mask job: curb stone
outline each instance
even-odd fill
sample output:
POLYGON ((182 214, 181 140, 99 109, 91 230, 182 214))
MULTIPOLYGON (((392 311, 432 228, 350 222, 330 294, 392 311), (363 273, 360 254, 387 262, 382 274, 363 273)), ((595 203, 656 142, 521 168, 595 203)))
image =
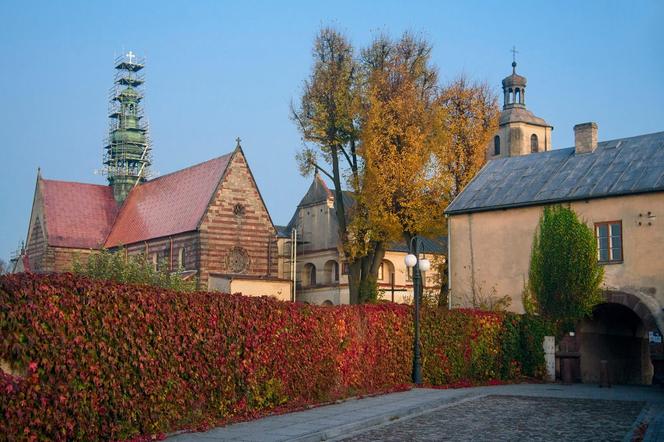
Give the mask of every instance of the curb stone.
MULTIPOLYGON (((471 395, 460 396, 453 398, 449 398, 444 401, 439 400, 408 409, 399 413, 402 415, 395 415, 395 413, 386 413, 391 416, 387 419, 372 425, 368 425, 363 428, 356 430, 350 430, 342 434, 337 435, 329 441, 338 441, 364 433, 366 431, 371 430, 392 424, 398 421, 402 421, 417 417, 449 407, 471 401, 474 401, 488 396, 488 394, 471 395), (434 404, 438 402, 443 402, 445 403, 434 404)), ((326 439, 316 439, 317 441, 326 439)))
POLYGON ((415 406, 388 412, 365 419, 347 424, 314 432, 298 437, 291 439, 294 442, 305 442, 336 441, 350 437, 357 433, 361 433, 367 430, 387 424, 406 419, 419 416, 426 413, 460 403, 477 399, 486 396, 486 394, 474 394, 470 393, 468 394, 450 398, 443 398, 434 400, 415 406))

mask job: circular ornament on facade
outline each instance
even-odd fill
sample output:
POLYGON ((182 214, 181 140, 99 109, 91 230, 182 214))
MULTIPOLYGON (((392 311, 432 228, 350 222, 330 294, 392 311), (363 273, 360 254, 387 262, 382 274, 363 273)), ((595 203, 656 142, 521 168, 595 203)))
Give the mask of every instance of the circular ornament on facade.
POLYGON ((247 270, 249 263, 249 255, 245 249, 241 247, 236 246, 231 249, 228 254, 227 259, 227 267, 231 273, 241 273, 247 270))
POLYGON ((233 210, 234 215, 238 218, 240 218, 244 217, 245 213, 245 207, 241 204, 237 203, 239 204, 235 204, 233 210))

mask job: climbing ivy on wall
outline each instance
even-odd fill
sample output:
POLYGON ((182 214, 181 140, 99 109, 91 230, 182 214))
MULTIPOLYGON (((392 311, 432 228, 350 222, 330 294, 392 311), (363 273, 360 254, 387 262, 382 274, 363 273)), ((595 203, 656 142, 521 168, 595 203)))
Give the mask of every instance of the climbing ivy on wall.
POLYGON ((560 332, 572 330, 577 321, 591 314, 594 306, 601 302, 601 284, 603 277, 603 268, 597 263, 597 245, 593 231, 579 219, 574 211, 568 207, 557 205, 545 208, 536 231, 532 248, 526 304, 543 316, 555 322, 560 332))

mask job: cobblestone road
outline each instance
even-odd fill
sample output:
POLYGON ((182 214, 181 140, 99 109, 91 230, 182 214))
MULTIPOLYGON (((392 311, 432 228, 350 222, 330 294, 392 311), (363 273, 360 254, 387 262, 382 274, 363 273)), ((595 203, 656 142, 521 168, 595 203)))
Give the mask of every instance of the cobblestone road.
POLYGON ((343 440, 360 442, 371 441, 476 441, 622 441, 644 406, 644 402, 529 397, 517 396, 487 396, 444 408, 402 421, 376 428, 343 440))

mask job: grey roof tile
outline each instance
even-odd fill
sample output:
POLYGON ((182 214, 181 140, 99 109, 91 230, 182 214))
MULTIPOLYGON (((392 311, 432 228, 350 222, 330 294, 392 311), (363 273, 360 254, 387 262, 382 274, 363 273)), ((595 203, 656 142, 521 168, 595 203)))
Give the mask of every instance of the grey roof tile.
POLYGON ((664 132, 601 142, 593 153, 575 155, 574 148, 558 149, 547 152, 493 160, 489 162, 447 208, 446 213, 452 214, 554 202, 596 198, 644 192, 664 191, 664 132))

